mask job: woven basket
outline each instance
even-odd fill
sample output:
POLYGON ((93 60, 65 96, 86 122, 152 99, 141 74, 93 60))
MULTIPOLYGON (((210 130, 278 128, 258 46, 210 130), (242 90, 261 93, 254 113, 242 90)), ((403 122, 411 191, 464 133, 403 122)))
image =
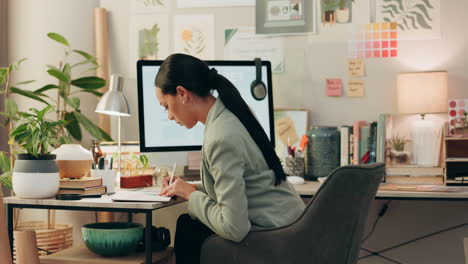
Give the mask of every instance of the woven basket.
MULTIPOLYGON (((30 230, 34 230, 36 234, 36 238, 38 247, 38 254, 39 256, 51 254, 62 250, 71 247, 73 242, 73 226, 70 224, 58 224, 50 225, 45 221, 30 221, 26 222, 20 222, 15 229, 17 231, 30 230)), ((14 247, 14 257, 16 260, 16 244, 14 247)))

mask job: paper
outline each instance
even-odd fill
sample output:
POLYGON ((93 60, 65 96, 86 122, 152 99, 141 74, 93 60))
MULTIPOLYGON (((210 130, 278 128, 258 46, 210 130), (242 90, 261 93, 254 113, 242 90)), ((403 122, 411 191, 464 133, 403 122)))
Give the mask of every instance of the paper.
POLYGON ((353 33, 352 36, 348 42, 348 58, 383 58, 398 57, 398 45, 399 33, 396 22, 385 22, 383 23, 376 23, 368 24, 355 28, 356 32, 353 33))
POLYGON ((418 40, 441 39, 441 0, 423 0, 401 1, 376 0, 376 22, 396 22, 399 32, 400 39, 405 40, 418 40))
POLYGON ((353 77, 364 77, 364 61, 361 59, 349 59, 348 62, 348 76, 353 77))
POLYGON ((132 76, 136 76, 136 63, 138 59, 155 60, 164 60, 170 53, 168 40, 169 36, 169 19, 168 15, 159 14, 155 15, 143 14, 145 15, 136 15, 132 16, 130 35, 130 57, 129 70, 132 74, 132 76))
POLYGON ((132 5, 132 8, 131 6, 132 13, 166 13, 170 10, 168 10, 170 3, 171 0, 133 0, 131 1, 132 5))
POLYGON ((326 79, 326 95, 329 96, 342 96, 342 80, 340 79, 326 79))
POLYGON ((364 80, 360 79, 353 79, 355 80, 350 80, 348 81, 348 85, 347 96, 352 97, 360 97, 364 96, 364 80))
POLYGON ((174 18, 174 25, 173 29, 174 35, 174 53, 183 53, 191 55, 203 60, 214 60, 214 16, 209 14, 207 15, 176 15, 174 18))
POLYGON ((272 73, 284 72, 284 59, 282 38, 278 37, 272 37, 260 35, 256 35, 254 27, 246 27, 244 28, 237 28, 225 29, 225 36, 224 59, 227 60, 252 60, 257 57, 263 60, 270 60, 272 67, 272 73))
POLYGON ((171 199, 171 197, 166 197, 157 195, 155 192, 132 191, 119 191, 110 198, 114 201, 133 201, 154 202, 169 202, 171 199))
POLYGON ((289 117, 285 117, 275 121, 275 129, 279 136, 283 144, 283 145, 287 145, 291 146, 295 144, 299 139, 298 135, 297 135, 293 120, 289 117))

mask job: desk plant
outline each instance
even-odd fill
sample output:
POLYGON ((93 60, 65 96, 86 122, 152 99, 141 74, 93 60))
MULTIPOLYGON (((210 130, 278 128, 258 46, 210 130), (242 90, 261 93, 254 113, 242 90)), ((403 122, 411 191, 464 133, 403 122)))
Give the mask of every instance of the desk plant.
POLYGON ((402 136, 395 136, 390 139, 391 146, 390 159, 395 162, 399 164, 403 164, 408 162, 409 160, 409 154, 406 150, 405 152, 404 150, 406 143, 406 139, 402 136))
MULTIPOLYGON (((18 120, 18 106, 15 101, 11 97, 12 94, 23 96, 48 105, 55 104, 56 120, 65 120, 68 122, 59 129, 56 143, 68 143, 72 140, 69 135, 77 141, 81 141, 82 137, 82 133, 81 126, 90 134, 95 138, 101 141, 112 141, 111 137, 92 122, 87 117, 81 113, 80 104, 80 99, 74 95, 78 93, 90 93, 99 97, 103 95, 97 90, 105 85, 105 80, 94 76, 82 76, 99 67, 96 61, 96 58, 84 51, 72 49, 67 39, 56 33, 48 33, 48 37, 64 46, 64 59, 59 62, 57 66, 47 65, 47 73, 57 80, 57 84, 47 84, 33 91, 21 88, 23 85, 33 83, 34 79, 13 84, 10 81, 10 76, 12 72, 19 69, 20 65, 25 59, 20 60, 6 67, 0 68, 0 86, 5 85, 4 89, 0 89, 0 94, 3 94, 3 98, 5 107, 4 111, 0 113, 4 119, 3 124, 6 128, 9 135, 14 122, 18 120), (72 54, 79 56, 83 60, 71 65, 68 61, 72 54), (77 78, 72 78, 72 71, 84 68, 83 72, 79 73, 77 78), (55 99, 45 93, 50 90, 56 90, 57 92, 55 99)), ((9 154, 4 152, 0 152, 0 168, 3 174, 0 177, 0 183, 11 189, 11 168, 13 167, 14 157, 9 154)), ((13 145, 10 145, 10 153, 13 153, 13 145)))
POLYGON ((10 136, 9 144, 17 144, 22 154, 18 154, 13 171, 13 189, 17 195, 22 198, 33 198, 38 199, 45 198, 49 198, 55 195, 59 189, 59 179, 58 168, 55 159, 55 155, 50 154, 51 148, 56 145, 58 140, 57 136, 66 123, 65 120, 54 121, 46 119, 47 115, 56 111, 53 106, 49 105, 41 110, 30 108, 31 113, 18 112, 19 119, 16 127, 11 131, 10 136))

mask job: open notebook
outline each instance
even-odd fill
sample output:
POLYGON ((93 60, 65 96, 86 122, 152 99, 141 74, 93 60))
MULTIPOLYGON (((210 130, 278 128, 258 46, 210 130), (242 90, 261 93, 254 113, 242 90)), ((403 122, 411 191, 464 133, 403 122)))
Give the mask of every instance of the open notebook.
POLYGON ((156 195, 158 194, 154 192, 134 191, 118 191, 110 198, 114 201, 133 201, 154 202, 169 202, 171 199, 171 197, 167 197, 156 195))

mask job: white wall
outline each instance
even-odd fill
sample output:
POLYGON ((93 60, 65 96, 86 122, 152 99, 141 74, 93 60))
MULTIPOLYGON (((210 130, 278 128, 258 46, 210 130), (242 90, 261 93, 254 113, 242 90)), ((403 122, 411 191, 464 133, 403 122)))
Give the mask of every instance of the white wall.
MULTIPOLYGON (((285 60, 285 73, 273 74, 274 100, 275 107, 286 108, 308 108, 311 112, 311 125, 335 125, 350 124, 355 120, 375 120, 378 113, 395 111, 395 72, 430 70, 447 70, 449 74, 449 97, 468 97, 468 90, 465 86, 468 80, 468 37, 465 32, 464 11, 468 9, 468 1, 445 0, 441 2, 442 39, 425 41, 400 41, 399 58, 366 60, 366 96, 362 98, 331 98, 324 95, 324 78, 342 78, 347 81, 346 40, 347 25, 336 25, 319 28, 320 34, 311 36, 293 36, 284 38, 285 60)), ((46 32, 55 31, 65 34, 75 47, 93 52, 92 8, 99 5, 98 1, 44 0, 10 0, 9 26, 10 62, 26 56, 30 58, 20 74, 14 77, 19 80, 36 79, 44 81, 48 78, 44 65, 58 61, 61 50, 45 37, 46 32)), ((378 250, 409 239, 468 221, 465 202, 392 201, 386 214, 378 225, 374 234, 363 246, 373 250, 378 250)), ((416 242, 410 245, 390 251, 384 254, 403 263, 423 263, 427 264, 450 263, 464 263, 462 238, 468 235, 468 228, 464 227, 416 242)), ((101 0, 100 5, 109 11, 111 73, 118 72, 127 77, 131 75, 128 69, 130 14, 130 0, 101 0)), ((223 59, 224 28, 229 26, 254 26, 254 7, 195 9, 175 9, 175 1, 166 1, 174 4, 171 14, 194 13, 213 13, 215 17, 216 59, 223 59)), ((186 208, 176 208, 155 215, 155 224, 175 226, 175 217, 186 208)), ((355 3, 355 21, 365 23, 369 13, 369 0, 360 0, 355 3)), ((79 217, 79 222, 83 223, 94 220, 93 215, 73 213, 69 214, 59 214, 60 221, 70 221, 71 217, 79 217)), ((124 88, 128 98, 136 99, 136 79, 127 78, 124 88)), ((136 101, 131 101, 134 117, 124 120, 124 128, 136 127, 136 101)), ((137 140, 137 130, 128 130, 123 133, 124 140, 137 140)), ((375 257, 363 260, 359 263, 392 263, 375 257)), ((371 218, 375 217, 384 201, 375 201, 371 218)), ((89 111, 94 110, 95 99, 91 97, 87 100, 89 111)), ((184 158, 184 153, 167 158, 184 158)))

